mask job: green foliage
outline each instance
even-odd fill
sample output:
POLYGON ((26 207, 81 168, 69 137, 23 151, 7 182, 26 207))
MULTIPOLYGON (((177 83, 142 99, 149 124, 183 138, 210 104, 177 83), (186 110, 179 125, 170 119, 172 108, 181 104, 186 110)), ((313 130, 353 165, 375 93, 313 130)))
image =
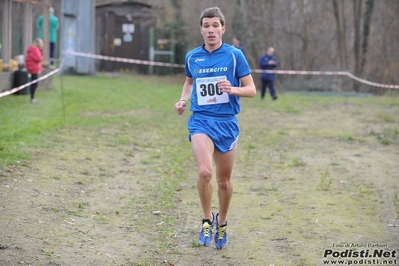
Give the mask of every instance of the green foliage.
POLYGON ((319 186, 321 190, 326 191, 330 191, 331 189, 332 182, 332 178, 330 176, 330 172, 326 170, 325 172, 321 174, 320 178, 320 182, 319 186))
POLYGON ((391 114, 384 112, 382 112, 378 114, 377 117, 380 121, 382 121, 386 123, 392 123, 399 122, 399 117, 398 119, 397 114, 395 115, 396 114, 391 114))
POLYGON ((191 243, 191 247, 194 248, 201 247, 201 246, 197 239, 192 239, 191 243))
POLYGON ((291 167, 301 167, 306 166, 306 163, 300 158, 295 157, 295 159, 294 157, 289 165, 291 167))

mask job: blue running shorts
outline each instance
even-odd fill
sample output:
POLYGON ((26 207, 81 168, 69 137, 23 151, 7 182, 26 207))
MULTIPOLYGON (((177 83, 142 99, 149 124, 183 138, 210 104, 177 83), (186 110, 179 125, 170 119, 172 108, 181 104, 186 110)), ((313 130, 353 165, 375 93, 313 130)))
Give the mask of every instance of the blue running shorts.
POLYGON ((189 134, 188 138, 191 143, 191 136, 195 134, 201 133, 207 135, 213 142, 217 150, 222 153, 226 153, 234 149, 237 144, 240 131, 237 118, 235 115, 231 116, 225 116, 219 117, 209 116, 197 113, 194 112, 191 116, 188 121, 188 128, 189 134))

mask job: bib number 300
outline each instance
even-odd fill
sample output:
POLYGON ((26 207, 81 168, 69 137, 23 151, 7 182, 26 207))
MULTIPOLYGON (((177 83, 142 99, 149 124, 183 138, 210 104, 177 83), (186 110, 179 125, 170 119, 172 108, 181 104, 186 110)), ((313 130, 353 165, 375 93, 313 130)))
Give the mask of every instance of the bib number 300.
POLYGON ((218 86, 218 84, 209 83, 206 85, 207 84, 202 84, 200 85, 201 91, 201 96, 204 97, 208 95, 210 96, 214 96, 216 92, 216 95, 222 95, 223 93, 218 86))
POLYGON ((226 76, 219 76, 217 77, 197 78, 196 81, 196 87, 197 93, 198 105, 205 105, 225 103, 229 102, 229 98, 227 93, 221 91, 219 87, 217 82, 220 80, 226 80, 226 76))

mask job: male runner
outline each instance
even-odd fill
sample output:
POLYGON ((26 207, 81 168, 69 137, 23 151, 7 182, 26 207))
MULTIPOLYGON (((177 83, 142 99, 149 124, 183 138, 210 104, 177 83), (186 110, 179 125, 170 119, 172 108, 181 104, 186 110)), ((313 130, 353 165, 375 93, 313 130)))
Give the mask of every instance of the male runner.
POLYGON ((185 110, 187 101, 191 96, 191 108, 192 114, 188 122, 189 138, 198 169, 197 187, 203 212, 202 229, 199 236, 200 245, 209 246, 213 237, 213 228, 216 224, 216 231, 214 236, 216 248, 221 249, 225 247, 227 240, 227 214, 233 191, 231 176, 235 158, 236 145, 238 140, 239 128, 236 116, 240 111, 239 97, 253 97, 257 94, 249 65, 241 51, 223 42, 222 37, 226 30, 224 15, 218 7, 212 7, 203 11, 200 17, 200 30, 205 44, 186 53, 185 65, 186 77, 182 90, 181 99, 173 106, 180 116, 185 110), (212 201, 212 156, 216 167, 216 177, 218 188, 219 212, 215 216, 211 209, 212 201))

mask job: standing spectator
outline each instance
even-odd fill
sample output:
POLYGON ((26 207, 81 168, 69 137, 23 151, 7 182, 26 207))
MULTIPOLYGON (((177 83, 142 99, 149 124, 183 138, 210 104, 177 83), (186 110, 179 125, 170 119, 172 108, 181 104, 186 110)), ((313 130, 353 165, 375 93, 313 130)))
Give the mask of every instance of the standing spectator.
POLYGON ((184 113, 187 101, 191 96, 191 108, 192 114, 188 122, 189 139, 191 144, 198 171, 197 188, 203 212, 202 228, 199 237, 199 244, 209 246, 213 238, 214 226, 216 230, 214 237, 216 248, 221 249, 225 247, 227 242, 227 215, 233 192, 233 186, 231 178, 234 163, 239 132, 239 127, 236 115, 240 112, 240 97, 255 97, 256 90, 249 65, 243 54, 233 47, 224 43, 222 37, 226 30, 224 15, 217 6, 204 10, 200 17, 200 31, 203 38, 204 44, 188 52, 185 58, 185 70, 186 76, 180 99, 174 106, 176 112, 180 115, 184 113), (212 181, 213 165, 215 161, 216 177, 218 187, 219 211, 216 215, 212 211, 212 200, 213 188, 212 181))
MULTIPOLYGON (((261 73, 260 76, 262 85, 261 88, 261 99, 264 99, 267 87, 269 87, 270 94, 273 100, 277 100, 277 97, 276 92, 274 86, 274 82, 277 76, 273 73, 261 73)), ((276 56, 274 55, 274 51, 275 51, 273 47, 269 47, 266 53, 259 58, 259 65, 260 69, 265 70, 274 70, 278 65, 278 60, 276 56)))
MULTIPOLYGON (((59 27, 59 23, 58 19, 54 14, 54 10, 51 6, 49 9, 50 14, 49 15, 49 26, 50 56, 50 64, 53 65, 54 61, 55 43, 56 45, 57 37, 57 30, 59 27)), ((37 26, 39 29, 39 38, 43 39, 43 17, 42 15, 38 17, 37 22, 37 26)))
POLYGON ((233 46, 238 49, 242 51, 245 56, 245 49, 243 45, 242 46, 242 42, 241 38, 235 36, 235 37, 232 38, 233 46))
MULTIPOLYGON (((41 72, 42 70, 41 61, 43 60, 42 51, 43 46, 43 42, 40 38, 36 38, 33 42, 28 48, 27 50, 27 54, 25 64, 27 70, 31 75, 31 81, 37 80, 38 76, 41 72)), ((37 82, 31 85, 30 86, 30 95, 31 97, 30 102, 34 104, 38 103, 34 96, 38 84, 37 82)))

